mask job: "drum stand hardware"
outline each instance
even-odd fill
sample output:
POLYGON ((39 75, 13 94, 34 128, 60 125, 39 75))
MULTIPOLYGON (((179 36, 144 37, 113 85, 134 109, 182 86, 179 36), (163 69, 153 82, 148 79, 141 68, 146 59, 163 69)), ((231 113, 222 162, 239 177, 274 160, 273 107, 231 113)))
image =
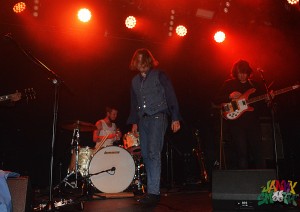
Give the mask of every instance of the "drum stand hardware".
POLYGON ((79 144, 80 138, 79 129, 78 127, 73 130, 72 142, 71 140, 72 153, 74 154, 75 151, 75 169, 74 171, 70 171, 67 175, 58 185, 54 187, 54 190, 60 187, 61 184, 64 183, 72 188, 78 188, 78 179, 81 174, 79 171, 79 165, 78 161, 79 157, 79 144), (75 173, 75 179, 74 183, 71 183, 67 180, 71 177, 70 176, 74 175, 75 173))
POLYGON ((131 185, 134 193, 139 194, 137 195, 145 194, 146 186, 145 187, 146 181, 146 174, 144 170, 144 165, 141 160, 141 158, 136 158, 134 159, 136 166, 135 174, 131 185))
POLYGON ((195 136, 197 141, 197 145, 196 148, 192 149, 193 153, 197 159, 198 164, 200 169, 200 177, 201 183, 205 183, 209 182, 209 180, 208 173, 206 168, 205 161, 204 152, 203 152, 198 129, 196 129, 194 133, 195 136))
MULTIPOLYGON (((79 131, 80 133, 79 127, 80 123, 78 120, 77 124, 78 123, 73 130, 73 132, 71 144, 72 150, 70 151, 74 154, 75 152, 75 169, 73 170, 69 170, 69 172, 65 178, 56 186, 55 185, 54 190, 57 189, 59 189, 59 193, 61 193, 60 188, 60 187, 64 182, 64 184, 69 186, 74 189, 77 188, 78 188, 78 181, 80 177, 84 177, 81 173, 79 169, 79 151, 80 135, 79 131), (69 178, 74 175, 75 177, 75 178, 73 182, 69 182, 69 178)), ((86 182, 85 179, 84 182, 86 182)))
POLYGON ((64 129, 68 130, 73 131, 72 139, 71 144, 72 150, 72 154, 76 153, 75 154, 75 169, 73 170, 68 170, 70 171, 68 174, 54 189, 57 189, 63 183, 65 183, 65 185, 68 185, 72 188, 78 188, 78 182, 80 175, 82 178, 84 174, 81 173, 79 169, 79 153, 80 135, 80 131, 83 132, 90 132, 97 129, 98 128, 94 125, 90 123, 77 120, 72 120, 70 121, 66 121, 60 126, 64 129), (75 180, 73 184, 68 181, 70 177, 70 176, 75 175, 75 180))

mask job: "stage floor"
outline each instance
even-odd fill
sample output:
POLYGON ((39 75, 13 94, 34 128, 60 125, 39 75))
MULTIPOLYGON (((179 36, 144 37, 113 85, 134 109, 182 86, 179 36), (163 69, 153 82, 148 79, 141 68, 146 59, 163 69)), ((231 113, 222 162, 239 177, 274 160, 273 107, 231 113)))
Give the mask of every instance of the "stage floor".
MULTIPOLYGON (((161 188, 161 202, 155 206, 146 206, 140 205, 137 201, 139 195, 135 195, 131 192, 124 192, 112 194, 99 193, 91 198, 87 199, 87 197, 70 190, 68 194, 63 194, 61 200, 58 196, 54 197, 55 207, 55 211, 82 211, 86 212, 105 211, 130 211, 128 212, 137 211, 201 211, 205 212, 218 211, 239 211, 234 209, 226 210, 214 210, 213 205, 211 189, 211 185, 196 184, 198 185, 192 185, 176 187, 171 189, 161 188)), ((46 192, 39 191, 35 192, 34 205, 34 211, 43 211, 48 207, 45 207, 45 203, 50 202, 46 192)), ((299 206, 299 199, 298 201, 298 207, 288 207, 284 206, 276 207, 272 207, 267 210, 260 210, 248 208, 243 208, 242 211, 248 210, 257 211, 300 211, 299 206)))
MULTIPOLYGON (((92 197, 82 196, 78 191, 72 190, 65 191, 61 198, 57 195, 53 198, 55 205, 55 209, 58 211, 79 211, 82 209, 87 212, 104 211, 213 211, 212 207, 210 186, 206 185, 196 185, 192 186, 187 186, 175 187, 171 189, 161 189, 161 202, 155 206, 144 206, 138 203, 137 200, 141 195, 136 195, 132 192, 124 192, 112 194, 100 193, 96 193, 92 197)), ((43 211, 48 207, 44 205, 49 201, 49 194, 45 191, 36 191, 34 201, 34 211, 43 211)))

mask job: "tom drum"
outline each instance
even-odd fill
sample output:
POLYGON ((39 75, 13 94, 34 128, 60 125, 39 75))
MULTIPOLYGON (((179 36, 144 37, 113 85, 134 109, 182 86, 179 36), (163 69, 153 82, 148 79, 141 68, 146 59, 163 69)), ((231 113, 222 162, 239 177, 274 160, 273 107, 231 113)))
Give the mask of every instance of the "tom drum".
MULTIPOLYGON (((78 156, 78 169, 82 176, 87 176, 88 172, 89 163, 93 153, 93 149, 87 146, 85 147, 79 147, 78 156)), ((75 152, 74 152, 71 157, 71 159, 70 163, 69 168, 68 167, 69 172, 75 171, 76 161, 76 156, 75 152)))
POLYGON ((141 151, 140 146, 139 136, 137 135, 132 134, 134 133, 129 132, 123 136, 124 148, 128 150, 131 154, 135 155, 136 154, 140 154, 141 151))

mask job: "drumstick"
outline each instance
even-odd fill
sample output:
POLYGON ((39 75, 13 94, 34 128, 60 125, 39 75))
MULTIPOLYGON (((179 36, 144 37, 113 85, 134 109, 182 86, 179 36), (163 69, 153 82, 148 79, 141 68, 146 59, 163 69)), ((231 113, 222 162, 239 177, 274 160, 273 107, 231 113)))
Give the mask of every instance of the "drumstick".
MULTIPOLYGON (((109 135, 108 133, 106 136, 102 138, 102 140, 96 144, 96 145, 99 143, 101 144, 97 147, 96 148, 94 152, 95 153, 100 149, 109 135)), ((93 153, 93 155, 94 155, 94 154, 93 153)))

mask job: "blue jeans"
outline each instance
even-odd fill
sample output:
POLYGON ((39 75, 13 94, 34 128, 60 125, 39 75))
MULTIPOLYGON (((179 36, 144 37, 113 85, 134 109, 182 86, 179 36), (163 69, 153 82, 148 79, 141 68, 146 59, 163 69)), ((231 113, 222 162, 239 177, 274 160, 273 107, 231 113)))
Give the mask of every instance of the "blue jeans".
POLYGON ((163 113, 159 113, 151 116, 141 117, 139 124, 139 132, 140 140, 141 152, 145 166, 147 175, 147 194, 153 194, 160 195, 160 188, 161 166, 161 154, 163 147, 164 140, 164 136, 166 131, 168 122, 167 119, 167 115, 163 113))

